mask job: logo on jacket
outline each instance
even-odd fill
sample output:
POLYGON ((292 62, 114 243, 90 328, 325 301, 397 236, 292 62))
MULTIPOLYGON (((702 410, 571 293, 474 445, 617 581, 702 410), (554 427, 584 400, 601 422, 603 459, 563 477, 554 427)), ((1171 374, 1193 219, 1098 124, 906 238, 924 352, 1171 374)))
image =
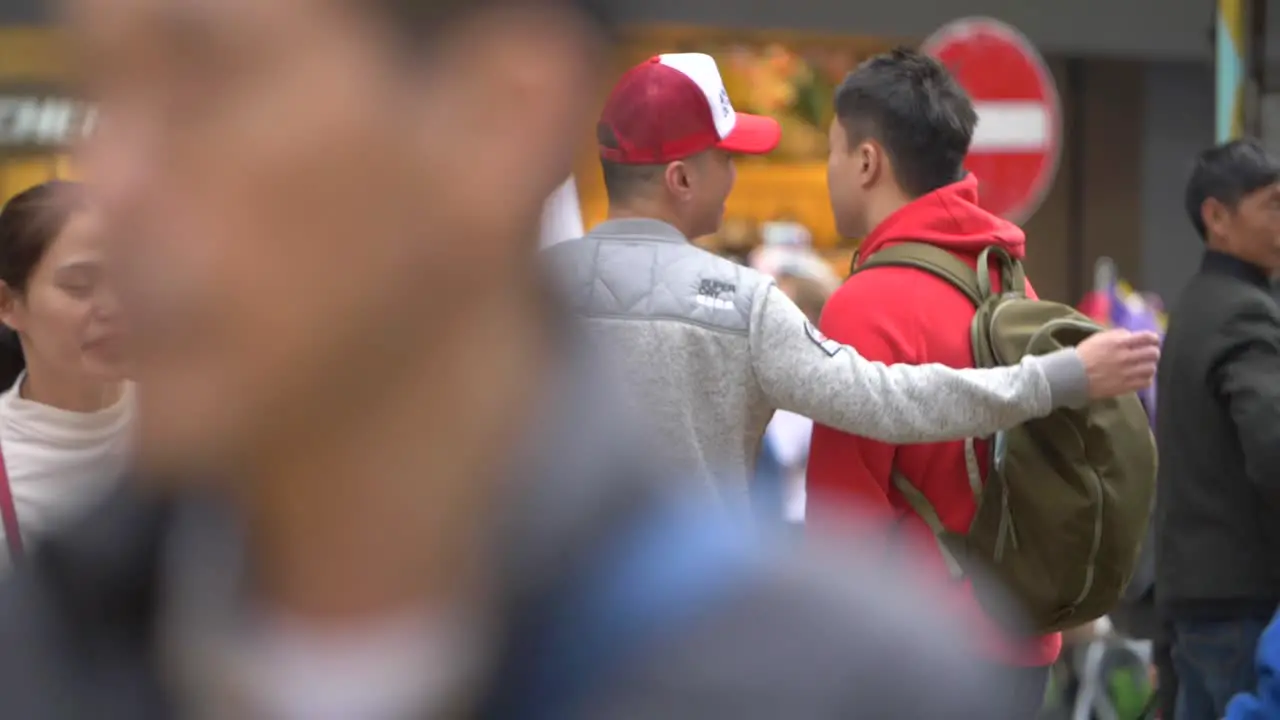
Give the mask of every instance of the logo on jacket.
POLYGON ((834 357, 844 346, 829 338, 822 333, 810 322, 806 322, 804 326, 805 331, 811 341, 830 356, 834 357))
POLYGON ((733 309, 734 305, 732 297, 736 291, 735 285, 721 281, 703 278, 700 282, 695 300, 699 305, 716 309, 733 309))

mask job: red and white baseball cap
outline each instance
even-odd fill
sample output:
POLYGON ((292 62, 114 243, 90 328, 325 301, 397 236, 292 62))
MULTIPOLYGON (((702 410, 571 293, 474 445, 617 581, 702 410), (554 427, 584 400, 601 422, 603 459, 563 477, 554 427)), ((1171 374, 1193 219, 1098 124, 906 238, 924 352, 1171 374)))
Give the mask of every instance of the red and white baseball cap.
POLYGON ((767 117, 734 112, 714 58, 702 53, 661 54, 629 70, 612 90, 601 116, 598 129, 600 158, 622 164, 662 164, 686 158, 712 148, 745 154, 765 154, 775 149, 780 141, 781 129, 777 120, 767 117))

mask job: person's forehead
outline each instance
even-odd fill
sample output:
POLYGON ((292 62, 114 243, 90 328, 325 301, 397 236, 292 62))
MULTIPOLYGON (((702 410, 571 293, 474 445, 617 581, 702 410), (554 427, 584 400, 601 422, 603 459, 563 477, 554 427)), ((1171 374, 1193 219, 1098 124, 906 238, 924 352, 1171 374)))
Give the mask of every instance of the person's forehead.
POLYGON ((1280 196, 1280 180, 1274 183, 1260 187, 1246 194, 1242 199, 1246 201, 1265 201, 1280 196))
POLYGON ((102 255, 101 230, 96 214, 86 211, 78 211, 72 214, 56 236, 52 238, 46 252, 46 260, 50 260, 51 269, 71 264, 92 264, 100 262, 102 255))
POLYGON ((81 20, 82 27, 91 30, 122 30, 163 34, 184 37, 231 31, 236 32, 255 27, 268 26, 277 27, 294 25, 316 19, 319 13, 335 12, 342 0, 177 0, 71 0, 74 18, 81 20))

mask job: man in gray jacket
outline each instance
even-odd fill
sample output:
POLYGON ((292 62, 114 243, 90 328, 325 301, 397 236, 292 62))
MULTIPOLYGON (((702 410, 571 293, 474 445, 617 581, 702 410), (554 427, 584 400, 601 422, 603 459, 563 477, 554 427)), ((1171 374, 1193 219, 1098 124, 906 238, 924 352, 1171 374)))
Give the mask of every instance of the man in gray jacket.
POLYGON ((939 365, 891 367, 866 360, 853 349, 825 338, 768 277, 692 246, 687 239, 717 231, 734 178, 732 154, 763 154, 775 149, 781 135, 777 121, 734 111, 713 58, 702 53, 655 56, 626 73, 612 92, 598 125, 599 150, 610 201, 610 219, 579 240, 562 243, 546 252, 569 286, 574 310, 586 318, 592 337, 619 356, 627 383, 662 436, 672 459, 694 470, 726 499, 745 495, 747 470, 762 432, 775 409, 787 409, 848 432, 900 445, 984 436, 1063 407, 1134 391, 1151 383, 1159 353, 1154 334, 1111 331, 1096 335, 1075 349, 1026 359, 1019 366, 989 370, 956 370, 939 365))

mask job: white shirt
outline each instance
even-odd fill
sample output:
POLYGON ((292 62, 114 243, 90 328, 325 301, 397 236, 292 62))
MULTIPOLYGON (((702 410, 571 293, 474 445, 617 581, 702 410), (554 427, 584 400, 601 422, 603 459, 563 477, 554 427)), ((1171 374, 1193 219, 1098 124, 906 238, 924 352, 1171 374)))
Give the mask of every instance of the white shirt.
POLYGON ((784 513, 787 520, 793 522, 803 522, 805 518, 806 500, 805 479, 813 424, 812 420, 788 411, 778 410, 765 430, 765 438, 783 469, 784 477, 784 513))
POLYGON ((468 645, 463 623, 447 623, 423 616, 395 617, 343 631, 319 631, 276 615, 260 628, 251 642, 241 646, 236 666, 243 674, 247 703, 255 716, 268 720, 400 720, 408 718, 448 716, 457 703, 466 699, 465 689, 474 669, 474 646, 468 645))
POLYGON ((563 241, 582 237, 585 231, 580 203, 574 179, 570 177, 565 183, 561 185, 545 204, 541 232, 541 247, 546 247, 563 241))
MULTIPOLYGON (((133 393, 128 387, 115 405, 97 412, 82 413, 63 410, 22 398, 19 390, 25 378, 25 372, 11 388, 0 395, 0 449, 8 476, 21 534, 28 545, 50 531, 78 518, 105 496, 118 480, 127 460, 133 415, 133 393)), ((0 569, 7 569, 11 561, 6 547, 0 546, 0 569)))
POLYGON ((472 612, 452 605, 415 607, 349 622, 312 622, 255 599, 244 518, 220 503, 191 504, 177 508, 165 558, 164 610, 159 622, 158 643, 181 717, 214 720, 396 720, 461 716, 456 710, 472 701, 487 657, 484 639, 490 636, 472 612))

